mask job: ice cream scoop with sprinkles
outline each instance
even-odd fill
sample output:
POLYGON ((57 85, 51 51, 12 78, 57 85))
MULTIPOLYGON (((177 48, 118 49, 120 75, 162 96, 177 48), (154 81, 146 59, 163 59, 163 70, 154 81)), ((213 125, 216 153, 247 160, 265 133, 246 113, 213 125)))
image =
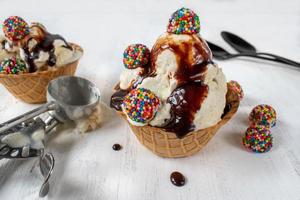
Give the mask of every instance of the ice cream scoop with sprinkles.
POLYGON ((18 16, 12 16, 8 18, 3 22, 3 31, 6 37, 7 38, 12 41, 12 42, 21 40, 25 38, 30 33, 28 24, 27 24, 25 20, 18 16))
POLYGON ((169 23, 167 28, 167 32, 169 33, 180 34, 195 34, 199 33, 200 29, 200 22, 199 18, 191 9, 185 8, 181 8, 172 14, 171 18, 169 19, 169 23))
POLYGON ((249 116, 250 124, 255 124, 268 127, 269 128, 273 127, 276 125, 277 115, 275 110, 272 106, 264 104, 260 104, 262 105, 255 106, 251 112, 249 116))
POLYGON ((147 65, 150 59, 150 51, 145 45, 141 44, 130 44, 125 50, 123 54, 123 62, 124 66, 128 69, 133 69, 147 65))
POLYGON ((232 80, 228 82, 228 87, 237 94, 240 101, 243 99, 244 95, 244 94, 243 90, 241 86, 237 81, 232 80))
POLYGON ((133 90, 132 90, 126 95, 122 105, 123 112, 126 114, 127 118, 135 124, 140 126, 144 125, 152 119, 153 119, 158 109, 160 104, 160 100, 159 99, 154 93, 147 89, 143 88, 138 88, 133 90))
POLYGON ((243 138, 243 143, 246 148, 254 152, 259 153, 263 153, 268 151, 272 148, 273 144, 273 138, 269 129, 263 126, 251 126, 246 130, 245 135, 243 138))
POLYGON ((11 57, 13 58, 7 58, 2 61, 0 65, 0 74, 22 74, 27 72, 27 70, 25 62, 19 58, 15 57, 11 57))

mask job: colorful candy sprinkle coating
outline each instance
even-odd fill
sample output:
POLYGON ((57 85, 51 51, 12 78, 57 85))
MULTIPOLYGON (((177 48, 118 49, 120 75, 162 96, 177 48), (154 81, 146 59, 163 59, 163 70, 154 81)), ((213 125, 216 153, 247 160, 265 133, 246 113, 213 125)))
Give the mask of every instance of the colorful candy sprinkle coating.
POLYGON ((138 88, 133 90, 132 90, 126 95, 122 105, 123 111, 132 121, 140 123, 146 123, 150 121, 155 115, 157 111, 160 104, 160 100, 159 99, 154 93, 147 89, 143 88, 138 88))
POLYGON ((3 22, 3 31, 5 35, 8 39, 12 41, 16 41, 24 39, 29 33, 29 27, 27 23, 20 17, 16 16, 12 16, 8 18, 3 22))
POLYGON ((150 59, 150 51, 145 45, 141 44, 131 44, 133 45, 129 45, 125 50, 123 54, 123 60, 124 66, 128 69, 133 69, 147 65, 150 59))
POLYGON ((273 144, 273 138, 269 129, 265 127, 250 127, 246 130, 245 135, 243 138, 243 145, 248 149, 254 152, 261 153, 267 152, 268 151, 272 148, 273 144))
POLYGON ((191 10, 187 8, 182 8, 173 13, 172 15, 170 19, 169 18, 169 23, 167 28, 167 32, 169 33, 180 34, 194 34, 199 33, 200 29, 200 21, 198 16, 191 10))
POLYGON ((254 107, 249 116, 250 124, 255 124, 268 127, 268 128, 273 127, 276 125, 276 112, 274 108, 269 105, 263 104, 262 104, 255 107, 254 107))
POLYGON ((0 73, 5 74, 22 74, 27 72, 27 70, 25 62, 19 58, 13 57, 11 58, 7 58, 2 61, 0 65, 0 73))
POLYGON ((243 99, 244 95, 244 94, 243 90, 241 86, 237 81, 232 80, 228 82, 228 85, 231 90, 235 92, 238 96, 240 101, 243 99))

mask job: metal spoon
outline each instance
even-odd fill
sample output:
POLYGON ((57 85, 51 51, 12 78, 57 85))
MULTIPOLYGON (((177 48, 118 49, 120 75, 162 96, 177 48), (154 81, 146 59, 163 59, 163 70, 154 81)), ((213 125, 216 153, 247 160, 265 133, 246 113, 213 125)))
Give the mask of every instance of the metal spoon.
POLYGON ((222 38, 237 51, 240 53, 249 53, 261 56, 272 58, 277 61, 294 66, 296 66, 300 67, 300 63, 294 61, 277 55, 269 53, 261 52, 257 52, 256 48, 251 44, 242 38, 232 33, 226 31, 222 31, 221 34, 222 38))
POLYGON ((220 60, 226 60, 237 57, 249 57, 263 59, 263 60, 276 61, 282 63, 281 61, 278 61, 272 58, 270 58, 259 56, 255 54, 251 53, 246 53, 232 54, 227 51, 221 47, 215 44, 208 41, 206 41, 208 45, 212 52, 214 58, 220 60))
POLYGON ((257 53, 257 51, 255 47, 240 37, 232 33, 226 31, 222 31, 221 34, 222 38, 229 44, 237 51, 241 53, 257 53))

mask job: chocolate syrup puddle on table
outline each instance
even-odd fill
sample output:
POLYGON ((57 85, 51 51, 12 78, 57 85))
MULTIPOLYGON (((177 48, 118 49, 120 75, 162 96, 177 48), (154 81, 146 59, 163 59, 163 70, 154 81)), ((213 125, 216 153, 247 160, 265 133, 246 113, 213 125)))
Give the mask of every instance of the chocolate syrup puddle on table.
POLYGON ((174 171, 176 172, 172 172, 170 176, 170 180, 173 185, 181 187, 179 186, 181 186, 185 185, 186 181, 185 177, 180 172, 174 171))
POLYGON ((112 148, 114 151, 118 151, 122 149, 122 146, 121 145, 116 143, 116 144, 113 145, 112 148))
MULTIPOLYGON (((49 56, 47 63, 49 66, 53 66, 56 64, 56 60, 54 42, 56 40, 61 40, 65 43, 64 47, 69 49, 72 50, 72 48, 66 41, 62 36, 55 34, 51 34, 47 32, 43 33, 45 34, 44 38, 42 38, 34 48, 30 51, 28 45, 23 48, 25 55, 25 61, 28 63, 29 67, 29 72, 33 72, 37 70, 37 67, 34 62, 35 59, 38 59, 41 51, 46 52, 50 55, 49 56)), ((28 40, 28 43, 31 39, 35 39, 33 38, 32 38, 28 40)))

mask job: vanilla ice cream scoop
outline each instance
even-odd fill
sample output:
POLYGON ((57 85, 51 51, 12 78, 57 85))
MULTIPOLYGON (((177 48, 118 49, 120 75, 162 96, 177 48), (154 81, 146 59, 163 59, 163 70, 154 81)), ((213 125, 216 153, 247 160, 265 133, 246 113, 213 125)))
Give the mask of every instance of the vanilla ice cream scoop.
POLYGON ((29 72, 41 71, 46 70, 50 67, 54 66, 57 67, 63 66, 66 64, 73 62, 81 56, 76 50, 73 50, 71 45, 67 43, 65 39, 59 35, 49 33, 43 25, 39 23, 31 23, 30 27, 25 20, 18 16, 9 16, 3 23, 3 32, 6 37, 0 37, 0 61, 6 58, 15 57, 19 57, 25 61, 27 67, 29 72))
POLYGON ((43 25, 39 23, 34 22, 29 26, 25 20, 18 16, 9 16, 3 23, 3 32, 6 37, 0 37, 0 61, 6 58, 19 57, 25 61, 27 67, 29 72, 41 71, 46 70, 50 67, 54 66, 56 67, 65 66, 65 64, 71 63, 80 58, 82 53, 77 51, 72 48, 72 44, 69 44, 62 36, 55 34, 49 33, 43 25))
POLYGON ((67 43, 65 39, 59 35, 49 33, 43 25, 39 23, 32 23, 30 27, 30 33, 26 40, 21 44, 20 53, 21 58, 26 61, 30 72, 47 70, 49 66, 50 67, 54 66, 58 67, 63 65, 74 56, 74 52, 71 46, 67 43))
POLYGON ((147 73, 147 69, 149 68, 150 51, 145 45, 141 44, 130 44, 125 50, 123 54, 123 63, 125 67, 125 70, 121 73, 120 78, 120 83, 119 85, 121 89, 126 90, 131 88, 141 77, 147 73))
POLYGON ((4 36, 0 36, 0 61, 1 63, 4 59, 14 57, 18 54, 19 50, 19 49, 12 45, 4 36))

